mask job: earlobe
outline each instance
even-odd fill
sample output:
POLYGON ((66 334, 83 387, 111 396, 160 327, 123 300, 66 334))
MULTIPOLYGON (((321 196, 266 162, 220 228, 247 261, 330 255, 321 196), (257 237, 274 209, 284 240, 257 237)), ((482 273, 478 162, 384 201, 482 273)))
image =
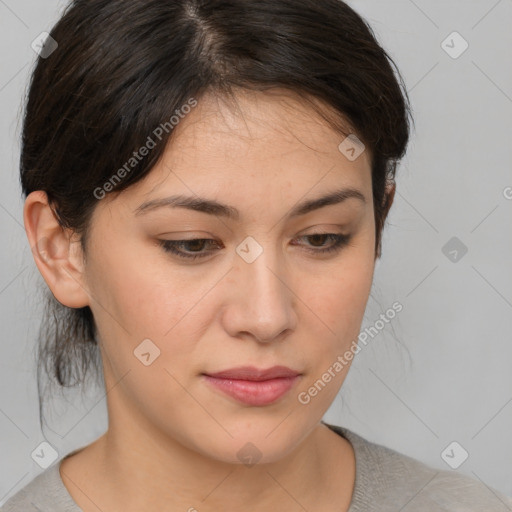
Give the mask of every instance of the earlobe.
POLYGON ((73 232, 62 227, 49 204, 46 193, 42 191, 34 191, 27 196, 24 207, 24 221, 26 233, 31 247, 34 260, 40 272, 56 299, 62 304, 71 308, 80 308, 89 305, 89 296, 85 285, 83 260, 80 245, 72 236, 73 232))

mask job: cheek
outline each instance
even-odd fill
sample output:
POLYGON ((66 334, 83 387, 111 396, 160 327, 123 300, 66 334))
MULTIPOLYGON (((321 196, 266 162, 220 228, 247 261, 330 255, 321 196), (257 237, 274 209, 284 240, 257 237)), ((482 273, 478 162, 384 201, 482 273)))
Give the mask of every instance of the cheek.
POLYGON ((92 295, 95 297, 99 320, 104 318, 106 324, 113 324, 116 331, 123 330, 135 339, 154 336, 163 337, 187 312, 200 299, 202 287, 191 283, 186 273, 177 268, 173 272, 171 264, 167 264, 158 252, 158 248, 151 247, 141 251, 124 251, 123 255, 110 252, 98 255, 95 263, 90 266, 88 279, 92 295))
MULTIPOLYGON (((172 396, 176 407, 187 406, 186 398, 179 383, 183 379, 175 373, 174 367, 187 362, 192 345, 189 341, 193 331, 190 324, 190 311, 205 292, 202 286, 190 286, 190 281, 180 270, 170 271, 170 266, 156 261, 155 255, 129 254, 115 261, 109 255, 100 260, 102 264, 90 270, 93 293, 98 298, 93 310, 102 343, 103 358, 108 368, 106 375, 110 387, 123 380, 119 390, 124 390, 138 406, 149 415, 153 414, 147 396, 162 398, 164 389, 166 395, 172 396), (174 374, 179 381, 173 379, 174 374)), ((171 419, 162 415, 162 421, 171 419)), ((155 416, 153 421, 161 421, 155 416)))
MULTIPOLYGON (((355 257, 347 258, 321 279, 315 278, 314 288, 319 291, 315 294, 310 293, 305 302, 308 307, 303 311, 309 315, 310 336, 302 339, 303 356, 309 363, 309 374, 300 387, 298 399, 304 414, 310 414, 312 409, 324 413, 336 397, 351 366, 373 278, 373 260, 369 257, 355 257), (313 311, 315 315, 305 312, 313 311), (313 344, 312 339, 316 340, 313 344)), ((304 292, 314 287, 310 279, 302 285, 304 292)))
POLYGON ((349 257, 341 259, 326 272, 310 277, 307 281, 303 281, 302 290, 305 298, 304 303, 322 320, 325 327, 325 331, 331 335, 335 335, 338 341, 346 341, 347 336, 357 335, 362 322, 372 284, 374 267, 373 259, 363 254, 355 253, 349 257))
POLYGON ((371 289, 373 269, 371 268, 359 268, 347 269, 347 272, 339 279, 333 279, 329 296, 325 298, 325 310, 334 331, 352 335, 359 330, 364 314, 369 294, 371 289))
POLYGON ((132 391, 135 399, 142 399, 144 393, 158 394, 158 390, 166 389, 168 393, 181 395, 182 390, 172 376, 184 383, 189 373, 193 373, 198 340, 202 338, 212 319, 214 293, 207 294, 217 281, 197 271, 187 270, 171 264, 155 255, 153 250, 152 254, 130 254, 114 262, 105 255, 101 267, 93 270, 94 291, 101 303, 93 309, 104 351, 114 383, 130 370, 130 381, 137 383, 132 391))

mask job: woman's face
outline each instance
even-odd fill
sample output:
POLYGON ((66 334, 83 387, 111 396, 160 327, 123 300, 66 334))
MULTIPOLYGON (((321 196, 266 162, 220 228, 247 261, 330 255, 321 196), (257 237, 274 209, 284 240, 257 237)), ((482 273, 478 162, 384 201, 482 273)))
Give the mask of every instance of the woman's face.
MULTIPOLYGON (((136 439, 157 440, 161 449, 169 442, 224 462, 241 463, 247 454, 269 463, 289 454, 316 427, 338 392, 349 368, 338 361, 357 338, 371 286, 375 260, 375 230, 369 153, 365 150, 356 160, 349 159, 337 148, 344 139, 312 110, 291 96, 246 92, 238 94, 238 109, 208 95, 181 121, 162 159, 145 179, 117 195, 99 201, 92 218, 83 283, 98 327, 108 394, 110 431, 136 439), (206 376, 243 366, 263 370, 282 365, 299 375, 295 378, 279 378, 257 384, 206 376), (358 192, 335 203, 308 209, 300 206, 345 189, 358 192), (201 208, 179 206, 172 196, 198 204, 203 200, 224 205, 201 208), (341 246, 336 249, 336 238, 320 234, 341 235, 341 246)), ((237 377, 243 381, 251 376, 243 373, 237 377)))

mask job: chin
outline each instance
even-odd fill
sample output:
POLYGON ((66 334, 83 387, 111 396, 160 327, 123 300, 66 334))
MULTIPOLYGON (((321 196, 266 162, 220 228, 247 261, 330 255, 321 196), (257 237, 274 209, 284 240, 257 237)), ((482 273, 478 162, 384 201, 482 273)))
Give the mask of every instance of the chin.
POLYGON ((261 424, 249 426, 245 425, 238 428, 227 429, 233 437, 232 438, 227 434, 210 438, 207 446, 203 445, 201 450, 202 454, 216 460, 230 464, 243 465, 250 467, 255 464, 268 464, 278 462, 292 453, 309 433, 308 429, 303 432, 297 430, 297 425, 294 425, 294 429, 286 428, 285 424, 281 424, 282 418, 273 418, 272 422, 266 421, 261 424), (271 429, 267 426, 272 423, 271 429))

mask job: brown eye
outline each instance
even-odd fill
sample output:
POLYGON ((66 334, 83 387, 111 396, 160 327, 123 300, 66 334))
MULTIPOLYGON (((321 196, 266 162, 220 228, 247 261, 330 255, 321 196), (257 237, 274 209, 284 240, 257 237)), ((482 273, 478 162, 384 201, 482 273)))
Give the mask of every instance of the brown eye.
POLYGON ((160 240, 160 244, 165 251, 183 258, 195 259, 208 256, 212 253, 203 251, 207 243, 211 243, 218 244, 214 239, 191 239, 189 240, 160 240), (181 249, 185 246, 185 250, 181 249), (187 245, 189 249, 186 249, 187 245))
POLYGON ((314 253, 319 253, 323 254, 340 251, 350 240, 350 235, 339 234, 329 233, 320 233, 316 234, 306 235, 299 238, 306 239, 310 239, 313 243, 309 245, 313 249, 309 248, 307 250, 314 253), (324 243, 326 239, 331 241, 332 243, 326 247, 324 243))

